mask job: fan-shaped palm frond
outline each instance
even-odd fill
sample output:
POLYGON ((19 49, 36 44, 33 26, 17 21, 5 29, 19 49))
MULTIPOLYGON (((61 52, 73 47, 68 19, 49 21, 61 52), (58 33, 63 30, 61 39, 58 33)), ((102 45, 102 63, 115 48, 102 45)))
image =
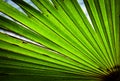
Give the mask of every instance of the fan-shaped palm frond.
POLYGON ((92 22, 89 21, 76 0, 32 0, 37 9, 33 7, 24 1, 22 0, 11 0, 21 7, 24 12, 21 12, 4 1, 0 0, 0 12, 1 12, 10 17, 11 18, 5 18, 4 16, 0 16, 0 29, 9 31, 13 33, 21 36, 30 40, 30 41, 15 37, 5 33, 0 32, 0 80, 3 81, 102 81, 100 80, 107 81, 119 81, 120 79, 120 39, 120 0, 84 0, 84 2, 92 22))

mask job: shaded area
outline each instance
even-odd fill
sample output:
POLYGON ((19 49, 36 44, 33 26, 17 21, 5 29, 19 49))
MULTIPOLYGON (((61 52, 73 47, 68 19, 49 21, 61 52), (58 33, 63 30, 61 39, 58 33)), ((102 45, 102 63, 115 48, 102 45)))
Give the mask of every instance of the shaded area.
POLYGON ((110 69, 113 69, 113 72, 111 72, 107 75, 102 76, 102 81, 120 81, 120 66, 116 66, 110 69))
POLYGON ((0 73, 0 77, 7 76, 10 74, 4 73, 0 73))

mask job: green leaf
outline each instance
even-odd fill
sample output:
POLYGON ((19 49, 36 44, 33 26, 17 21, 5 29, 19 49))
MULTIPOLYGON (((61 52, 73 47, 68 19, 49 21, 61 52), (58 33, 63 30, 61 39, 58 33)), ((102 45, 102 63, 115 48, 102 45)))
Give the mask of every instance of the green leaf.
POLYGON ((0 15, 0 81, 17 81, 21 80, 26 81, 35 81, 33 80, 40 81, 95 81, 99 81, 107 79, 114 81, 120 77, 113 77, 112 74, 116 73, 117 76, 119 76, 120 66, 120 8, 120 0, 83 0, 89 16, 92 22, 89 21, 86 15, 87 14, 83 12, 82 8, 78 2, 78 0, 31 0, 32 2, 37 8, 35 8, 25 1, 23 0, 11 0, 25 12, 21 12, 3 0, 0 0, 0 12, 4 14, 10 18, 4 18, 6 16, 0 15), (19 38, 13 35, 11 36, 9 33, 1 32, 2 30, 10 32, 23 38, 19 38), (112 78, 107 78, 112 75, 112 78))

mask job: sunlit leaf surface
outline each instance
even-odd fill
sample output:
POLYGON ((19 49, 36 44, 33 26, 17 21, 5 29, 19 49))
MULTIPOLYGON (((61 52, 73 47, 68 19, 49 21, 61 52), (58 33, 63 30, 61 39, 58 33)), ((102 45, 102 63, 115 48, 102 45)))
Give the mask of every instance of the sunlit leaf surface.
POLYGON ((0 29, 4 31, 11 32, 12 34, 8 33, 0 32, 0 81, 120 81, 120 0, 84 0, 84 3, 91 20, 91 22, 83 11, 77 0, 31 0, 35 7, 34 7, 29 4, 24 0, 11 0, 19 6, 22 10, 20 11, 9 4, 5 0, 0 0, 0 12, 4 14, 10 18, 6 18, 6 17, 0 14, 0 29), (19 37, 12 36, 13 34, 21 36, 19 37), (22 37, 26 39, 25 40, 21 39, 22 37))

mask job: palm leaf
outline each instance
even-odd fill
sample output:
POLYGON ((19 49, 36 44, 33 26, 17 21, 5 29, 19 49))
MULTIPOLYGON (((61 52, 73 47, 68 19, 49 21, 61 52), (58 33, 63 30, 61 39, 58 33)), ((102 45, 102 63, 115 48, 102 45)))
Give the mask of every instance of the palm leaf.
POLYGON ((0 15, 0 29, 6 31, 12 32, 14 34, 21 36, 20 38, 1 32, 0 33, 0 80, 5 81, 35 81, 33 80, 40 81, 102 81, 100 80, 107 81, 119 81, 120 72, 120 34, 120 5, 119 7, 120 1, 118 0, 83 0, 86 7, 91 20, 90 22, 83 11, 81 7, 76 0, 32 0, 33 4, 37 7, 37 9, 29 4, 22 0, 11 0, 15 3, 25 12, 21 12, 4 1, 0 0, 0 11, 6 15, 10 17, 8 19, 4 16, 0 15), (26 40, 21 39, 23 36, 26 40))

